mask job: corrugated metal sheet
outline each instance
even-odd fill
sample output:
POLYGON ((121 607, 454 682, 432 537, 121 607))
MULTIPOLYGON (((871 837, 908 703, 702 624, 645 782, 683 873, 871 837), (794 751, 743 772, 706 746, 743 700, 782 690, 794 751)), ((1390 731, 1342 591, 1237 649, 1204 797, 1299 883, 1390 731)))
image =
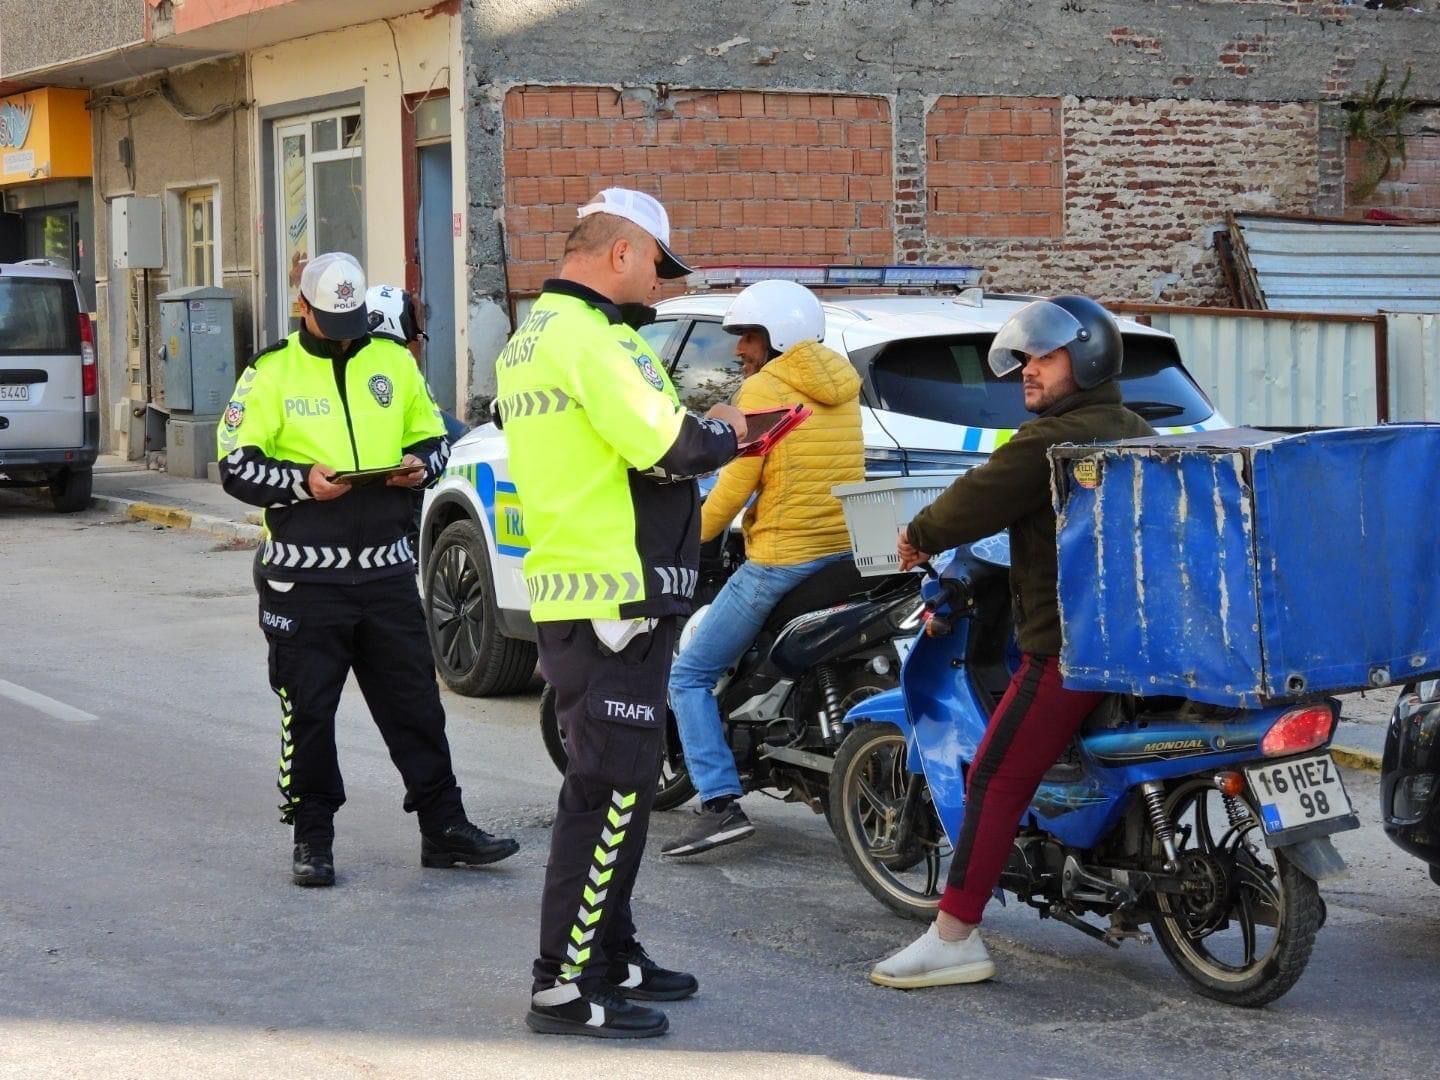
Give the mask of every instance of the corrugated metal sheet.
POLYGON ((1190 310, 1172 313, 1153 307, 1147 310, 1153 327, 1174 334, 1186 366, 1223 416, 1235 426, 1357 426, 1377 423, 1376 335, 1374 321, 1274 317, 1230 312, 1203 313, 1190 310))
POLYGON ((1296 220, 1238 214, 1233 217, 1243 240, 1243 249, 1236 252, 1243 265, 1247 263, 1269 310, 1371 314, 1383 311, 1440 313, 1440 225, 1405 226, 1296 220))
POLYGON ((1388 325, 1389 387, 1392 420, 1440 420, 1440 315, 1391 314, 1386 316, 1388 325))

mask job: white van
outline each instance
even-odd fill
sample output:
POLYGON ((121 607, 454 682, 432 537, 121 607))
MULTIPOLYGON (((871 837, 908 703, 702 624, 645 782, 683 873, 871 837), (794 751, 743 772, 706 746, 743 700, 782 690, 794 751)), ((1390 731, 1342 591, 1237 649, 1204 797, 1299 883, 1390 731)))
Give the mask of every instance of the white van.
POLYGON ((45 259, 0 265, 0 486, 47 487, 56 510, 67 513, 81 511, 90 505, 94 467, 99 445, 98 375, 93 324, 83 305, 76 277, 69 269, 45 259))

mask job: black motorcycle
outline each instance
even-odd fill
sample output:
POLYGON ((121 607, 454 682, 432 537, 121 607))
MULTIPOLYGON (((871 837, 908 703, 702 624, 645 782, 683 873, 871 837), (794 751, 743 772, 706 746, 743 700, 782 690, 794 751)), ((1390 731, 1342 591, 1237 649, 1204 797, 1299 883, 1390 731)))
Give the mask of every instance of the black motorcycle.
MULTIPOLYGON (((828 782, 834 755, 845 733, 840 722, 850 708, 865 698, 898 685, 900 659, 896 640, 913 638, 920 624, 919 576, 906 574, 867 580, 859 575, 852 561, 846 560, 826 566, 784 596, 744 656, 721 682, 717 700, 744 791, 766 790, 786 801, 802 802, 828 817, 828 782)), ((682 805, 696 793, 687 773, 674 713, 668 716, 665 756, 654 808, 666 811, 682 805)), ((737 550, 708 544, 696 604, 708 604, 738 562, 737 550)), ((547 752, 562 773, 568 758, 555 710, 553 688, 546 684, 541 699, 541 729, 547 752)), ((705 606, 699 606, 692 620, 704 618, 705 606)))

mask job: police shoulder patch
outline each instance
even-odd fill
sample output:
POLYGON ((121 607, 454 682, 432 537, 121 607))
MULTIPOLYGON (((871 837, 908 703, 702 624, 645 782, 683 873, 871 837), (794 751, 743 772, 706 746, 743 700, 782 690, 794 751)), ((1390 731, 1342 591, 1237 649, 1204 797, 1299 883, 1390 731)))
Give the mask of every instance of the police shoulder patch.
POLYGON ((380 406, 388 408, 393 400, 393 385, 390 379, 382 374, 375 374, 368 380, 368 388, 380 406))
POLYGON ((245 406, 243 402, 236 400, 231 400, 225 412, 223 420, 227 430, 234 431, 239 429, 244 420, 245 406))
POLYGON ((650 356, 642 353, 635 357, 636 364, 642 375, 649 384, 657 390, 664 390, 664 381, 662 376, 650 356))

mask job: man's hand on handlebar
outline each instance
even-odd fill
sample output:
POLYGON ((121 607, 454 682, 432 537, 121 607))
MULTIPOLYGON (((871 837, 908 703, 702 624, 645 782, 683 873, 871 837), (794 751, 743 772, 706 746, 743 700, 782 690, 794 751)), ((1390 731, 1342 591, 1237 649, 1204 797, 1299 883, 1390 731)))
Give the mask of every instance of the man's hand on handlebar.
POLYGON ((907 571, 930 560, 930 554, 921 551, 910 542, 907 529, 902 528, 897 535, 897 553, 900 563, 900 571, 907 571))

